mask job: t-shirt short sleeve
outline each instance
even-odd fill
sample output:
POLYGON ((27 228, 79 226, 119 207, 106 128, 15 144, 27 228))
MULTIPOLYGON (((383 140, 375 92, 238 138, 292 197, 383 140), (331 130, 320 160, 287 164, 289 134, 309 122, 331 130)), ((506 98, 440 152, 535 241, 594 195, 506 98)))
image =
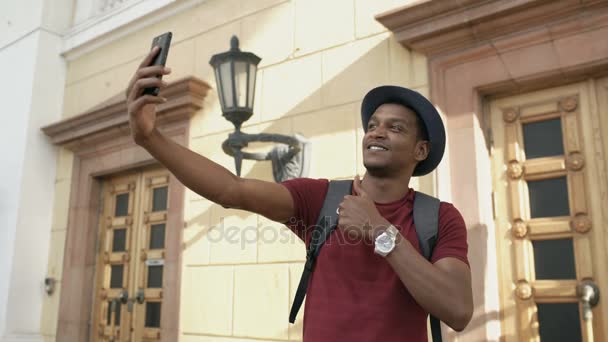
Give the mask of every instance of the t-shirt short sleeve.
POLYGON ((430 261, 434 263, 441 259, 448 257, 452 257, 462 261, 468 265, 469 263, 467 255, 468 251, 467 234, 466 226, 463 218, 459 211, 450 203, 441 202, 439 211, 438 238, 430 261))
POLYGON ((327 191, 329 183, 327 179, 298 178, 281 182, 289 191, 292 197, 294 205, 294 216, 287 221, 285 225, 308 244, 309 237, 311 236, 312 229, 316 222, 324 201, 327 191))

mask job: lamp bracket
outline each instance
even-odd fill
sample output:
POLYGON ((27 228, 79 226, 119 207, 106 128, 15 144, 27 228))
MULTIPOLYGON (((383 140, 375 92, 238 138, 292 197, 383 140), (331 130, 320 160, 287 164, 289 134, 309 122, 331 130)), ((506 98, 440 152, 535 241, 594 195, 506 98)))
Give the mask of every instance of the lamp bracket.
POLYGON ((304 177, 308 174, 308 157, 310 153, 310 143, 306 138, 301 135, 289 136, 278 134, 261 133, 257 134, 247 134, 239 130, 229 134, 228 139, 223 142, 222 147, 225 153, 235 158, 236 171, 238 176, 240 176, 242 159, 258 160, 259 161, 268 160, 272 161, 273 175, 276 182, 281 182, 291 178, 304 177), (242 151, 252 142, 274 142, 279 144, 270 151, 266 153, 254 153, 242 151))

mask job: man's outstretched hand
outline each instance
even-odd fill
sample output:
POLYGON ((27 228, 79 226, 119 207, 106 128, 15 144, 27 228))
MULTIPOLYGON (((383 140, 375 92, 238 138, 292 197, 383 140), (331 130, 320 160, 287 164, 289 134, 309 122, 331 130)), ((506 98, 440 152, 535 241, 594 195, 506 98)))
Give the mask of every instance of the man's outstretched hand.
POLYGON ((126 91, 126 99, 131 133, 136 143, 141 145, 151 135, 155 128, 156 114, 156 104, 162 103, 167 100, 159 96, 149 95, 142 95, 144 89, 151 87, 158 87, 162 89, 168 84, 155 76, 170 74, 170 69, 159 65, 153 66, 149 66, 156 55, 161 50, 157 47, 154 47, 141 63, 130 81, 126 91))
POLYGON ((343 230, 349 237, 359 239, 363 238, 367 241, 372 241, 382 231, 387 228, 390 223, 383 218, 378 211, 372 199, 361 186, 361 180, 357 174, 353 182, 353 188, 356 195, 346 195, 338 208, 339 213, 338 228, 343 230))

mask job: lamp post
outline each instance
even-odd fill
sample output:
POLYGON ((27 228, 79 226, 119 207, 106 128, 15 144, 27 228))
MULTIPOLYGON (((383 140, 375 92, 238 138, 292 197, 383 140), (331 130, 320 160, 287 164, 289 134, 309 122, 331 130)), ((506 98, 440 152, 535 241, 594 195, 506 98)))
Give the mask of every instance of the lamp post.
POLYGON ((226 52, 213 55, 209 63, 213 66, 217 87, 217 91, 221 105, 223 116, 235 126, 235 131, 223 142, 222 147, 225 153, 235 158, 236 174, 240 176, 242 159, 263 160, 272 160, 274 180, 278 182, 293 178, 306 176, 308 169, 307 157, 311 146, 302 135, 289 136, 268 133, 248 134, 241 131, 242 124, 253 115, 257 66, 261 58, 250 52, 244 52, 239 49, 239 42, 237 37, 233 36, 230 42, 231 48, 226 52), (267 153, 253 153, 242 151, 251 142, 275 142, 280 144, 267 153))

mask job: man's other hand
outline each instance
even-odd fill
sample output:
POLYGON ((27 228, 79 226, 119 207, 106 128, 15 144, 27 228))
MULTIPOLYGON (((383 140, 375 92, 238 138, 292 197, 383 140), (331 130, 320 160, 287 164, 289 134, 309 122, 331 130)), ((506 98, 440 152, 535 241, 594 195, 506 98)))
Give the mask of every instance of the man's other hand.
POLYGON ((362 187, 360 178, 357 174, 353 182, 353 188, 356 195, 346 195, 338 208, 339 219, 338 220, 338 228, 343 230, 349 237, 357 239, 363 238, 367 241, 373 241, 380 232, 387 228, 390 224, 387 220, 382 217, 378 211, 372 199, 362 187))

